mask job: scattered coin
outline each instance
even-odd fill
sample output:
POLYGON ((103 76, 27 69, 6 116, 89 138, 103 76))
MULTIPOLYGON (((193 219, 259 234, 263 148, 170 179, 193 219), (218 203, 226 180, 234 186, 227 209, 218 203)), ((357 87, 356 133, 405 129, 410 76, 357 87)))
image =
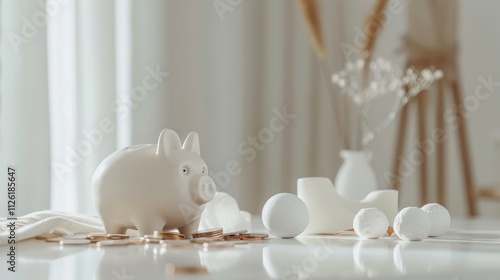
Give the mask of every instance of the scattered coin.
POLYGON ((58 244, 63 245, 80 245, 87 244, 91 243, 91 241, 87 239, 64 239, 58 242, 60 243, 58 244))
POLYGON ((248 241, 260 241, 268 238, 268 234, 253 233, 249 233, 245 230, 223 233, 223 228, 213 228, 199 231, 192 233, 193 240, 185 240, 185 236, 179 232, 165 231, 167 232, 155 231, 153 235, 146 235, 143 237, 134 237, 124 234, 107 234, 103 233, 81 234, 76 234, 64 236, 53 234, 41 234, 35 238, 49 242, 57 242, 61 245, 77 245, 95 243, 97 247, 106 246, 124 246, 132 244, 159 243, 164 248, 192 248, 197 244, 201 244, 204 250, 212 248, 234 248, 235 245, 242 244, 247 244, 248 241))

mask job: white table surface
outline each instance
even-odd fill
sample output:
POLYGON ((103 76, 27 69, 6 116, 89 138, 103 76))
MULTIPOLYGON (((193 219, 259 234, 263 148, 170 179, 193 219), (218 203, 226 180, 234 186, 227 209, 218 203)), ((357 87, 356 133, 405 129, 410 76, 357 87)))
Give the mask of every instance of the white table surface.
MULTIPOLYGON (((37 240, 28 240, 17 244, 17 273, 7 272, 6 255, 6 247, 1 247, 0 279, 101 279, 110 280, 169 279, 173 276, 165 273, 166 264, 189 266, 205 266, 209 272, 205 274, 175 274, 175 279, 318 279, 350 278, 409 279, 500 279, 500 220, 454 220, 450 230, 445 236, 414 242, 404 242, 395 237, 387 237, 376 240, 362 240, 355 236, 303 236, 293 239, 285 239, 271 238, 263 242, 240 245, 233 249, 213 249, 206 251, 200 248, 164 249, 158 244, 138 245, 98 248, 94 245, 64 246, 37 240)), ((264 232, 257 218, 254 232, 264 232)))

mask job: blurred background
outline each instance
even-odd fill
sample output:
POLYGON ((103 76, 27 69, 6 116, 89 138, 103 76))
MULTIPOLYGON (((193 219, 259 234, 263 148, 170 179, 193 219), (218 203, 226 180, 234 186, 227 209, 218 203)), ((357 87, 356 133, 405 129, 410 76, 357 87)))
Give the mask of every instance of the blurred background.
MULTIPOLYGON (((161 130, 168 127, 178 132, 182 139, 191 131, 199 132, 202 154, 220 191, 226 192, 235 197, 242 209, 258 214, 269 197, 278 192, 296 192, 296 178, 321 175, 333 179, 342 162, 327 82, 312 48, 308 30, 297 1, 211 0, 168 1, 164 0, 45 0, 2 0, 0 8, 0 153, 2 170, 11 165, 18 167, 18 215, 48 209, 77 213, 94 213, 90 192, 92 174, 99 163, 113 151, 131 144, 156 143, 161 130)), ((464 1, 441 1, 458 7, 456 27, 459 73, 463 101, 467 101, 484 79, 494 81, 488 98, 473 104, 464 116, 467 121, 471 170, 475 187, 500 184, 500 97, 497 93, 500 80, 500 39, 498 11, 500 2, 492 0, 464 1)), ((316 0, 325 47, 326 61, 332 72, 339 71, 361 51, 365 21, 377 1, 353 0, 316 0)), ((432 10, 411 9, 412 1, 391 0, 372 56, 385 58, 403 69, 407 58, 403 41, 411 16, 425 23, 432 10)), ((467 210, 459 150, 454 131, 449 131, 450 136, 446 144, 446 204, 453 216, 467 216, 467 210)), ((366 147, 374 153, 372 163, 380 189, 388 188, 387 172, 391 171, 395 150, 397 122, 394 122, 366 147)), ((400 207, 419 205, 419 169, 414 169, 401 182, 400 207)), ((500 217, 500 201, 478 200, 479 215, 500 217)), ((406 155, 417 142, 415 114, 409 114, 406 155)), ((435 201, 436 175, 433 153, 429 158, 429 201, 435 201)), ((387 114, 392 103, 380 102, 372 109, 373 119, 387 114)), ((430 115, 428 130, 432 130, 435 103, 429 100, 426 111, 430 115)), ((0 199, 0 208, 6 209, 6 199, 0 199)), ((1 187, 0 195, 6 198, 6 187, 1 187)), ((6 182, 6 174, 1 173, 0 182, 6 182)))

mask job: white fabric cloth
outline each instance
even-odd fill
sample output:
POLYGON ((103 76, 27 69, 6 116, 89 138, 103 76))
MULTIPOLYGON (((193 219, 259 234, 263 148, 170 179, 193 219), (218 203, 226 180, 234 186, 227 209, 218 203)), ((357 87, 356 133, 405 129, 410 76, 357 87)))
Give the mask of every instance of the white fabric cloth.
POLYGON ((86 215, 78 215, 55 211, 46 210, 32 213, 21 217, 14 221, 3 218, 0 219, 0 245, 8 244, 8 238, 10 235, 9 225, 13 222, 15 222, 15 241, 18 242, 46 233, 59 233, 65 235, 77 233, 82 233, 103 232, 104 230, 100 219, 94 216, 86 215))
MULTIPOLYGON (((104 232, 104 228, 99 218, 92 215, 82 215, 72 214, 56 211, 52 211, 46 210, 32 213, 18 218, 15 222, 15 240, 18 242, 46 233, 55 233, 63 235, 69 235, 79 233, 89 233, 104 232)), ((240 211, 239 207, 235 199, 229 195, 225 193, 218 192, 213 200, 207 204, 201 218, 199 229, 218 228, 223 228, 224 232, 232 232, 240 230, 251 231, 251 217, 249 213, 244 211, 240 211)), ((11 231, 9 227, 14 220, 8 220, 5 218, 0 218, 0 246, 8 244, 9 237, 11 231)), ((134 235, 138 234, 136 230, 131 230, 127 233, 134 235)))

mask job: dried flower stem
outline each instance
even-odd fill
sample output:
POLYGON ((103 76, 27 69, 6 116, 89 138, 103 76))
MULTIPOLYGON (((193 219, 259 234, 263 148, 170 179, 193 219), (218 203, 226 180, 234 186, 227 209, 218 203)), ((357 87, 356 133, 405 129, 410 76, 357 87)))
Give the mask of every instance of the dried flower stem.
POLYGON ((317 57, 321 65, 321 69, 326 81, 327 89, 330 93, 331 103, 337 130, 337 134, 342 148, 347 148, 347 143, 346 138, 343 137, 346 130, 343 124, 341 107, 338 99, 331 84, 330 79, 331 72, 325 57, 325 48, 318 15, 317 12, 315 0, 298 0, 299 4, 301 8, 303 17, 308 29, 311 41, 312 44, 317 57))
POLYGON ((315 0, 299 0, 299 2, 306 25, 307 25, 313 47, 318 58, 321 61, 325 59, 325 52, 324 45, 319 19, 317 12, 315 0))
POLYGON ((368 70, 368 66, 371 61, 372 56, 374 47, 381 30, 382 25, 379 21, 388 2, 388 0, 378 0, 375 5, 371 13, 369 13, 365 21, 365 26, 378 22, 379 23, 373 26, 377 27, 373 30, 372 30, 371 34, 367 34, 367 38, 363 47, 363 51, 366 55, 365 62, 365 66, 363 70, 363 85, 366 86, 368 70))
POLYGON ((333 112, 339 140, 342 149, 349 149, 349 144, 347 136, 347 130, 344 121, 342 117, 342 109, 340 105, 339 107, 340 102, 338 97, 340 96, 335 94, 333 86, 330 78, 332 73, 328 65, 326 60, 322 60, 324 61, 320 61, 321 69, 325 79, 327 87, 327 90, 330 94, 331 101, 331 105, 333 112))
MULTIPOLYGON (((363 52, 365 55, 365 66, 362 73, 362 81, 361 85, 363 88, 367 86, 369 65, 371 61, 375 44, 380 33, 383 23, 379 22, 387 5, 388 0, 378 0, 373 8, 371 13, 369 13, 365 21, 365 26, 372 25, 375 23, 379 23, 374 25, 375 29, 369 34, 367 34, 367 38, 363 47, 363 52)), ((367 127, 366 127, 364 122, 358 121, 355 130, 356 134, 355 141, 355 148, 358 149, 362 147, 362 141, 358 140, 359 136, 366 134, 367 127), (361 147, 357 146, 361 144, 361 147)))

